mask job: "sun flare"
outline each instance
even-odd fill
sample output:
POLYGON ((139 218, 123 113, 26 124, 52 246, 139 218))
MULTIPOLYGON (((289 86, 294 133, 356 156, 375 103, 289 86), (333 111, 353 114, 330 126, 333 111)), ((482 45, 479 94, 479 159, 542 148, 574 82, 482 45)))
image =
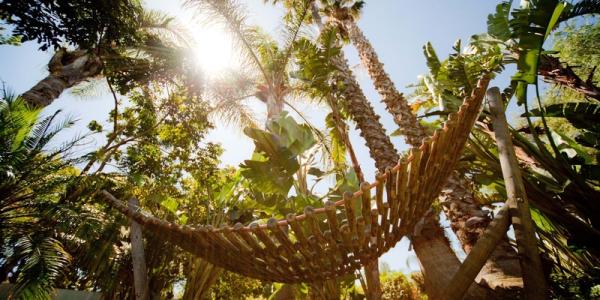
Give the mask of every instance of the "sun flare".
POLYGON ((196 44, 195 52, 196 60, 201 69, 209 76, 219 73, 227 69, 234 67, 234 57, 232 41, 230 36, 226 31, 214 26, 210 27, 200 28, 194 32, 194 36, 196 44))

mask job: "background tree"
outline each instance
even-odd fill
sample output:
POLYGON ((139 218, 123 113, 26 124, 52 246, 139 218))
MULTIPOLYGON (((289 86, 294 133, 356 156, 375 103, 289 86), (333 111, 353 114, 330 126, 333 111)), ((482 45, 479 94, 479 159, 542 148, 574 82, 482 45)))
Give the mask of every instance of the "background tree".
POLYGON ((35 107, 45 107, 61 95, 63 91, 87 80, 103 75, 109 78, 112 83, 124 87, 133 81, 137 81, 162 78, 164 81, 170 77, 169 71, 176 67, 181 69, 185 66, 183 53, 171 44, 165 43, 163 31, 169 31, 177 36, 184 33, 174 31, 170 25, 172 19, 156 12, 144 11, 138 1, 126 1, 114 0, 92 1, 85 0, 77 1, 32 1, 26 2, 9 0, 0 3, 0 19, 13 26, 12 35, 23 41, 38 41, 41 50, 52 49, 56 50, 48 65, 49 75, 22 95, 26 103, 35 107))
POLYGON ((77 136, 71 141, 55 147, 49 146, 56 135, 64 129, 73 125, 73 121, 69 119, 60 120, 60 111, 41 119, 37 118, 37 111, 29 109, 21 99, 11 94, 4 87, 0 107, 0 194, 0 235, 1 239, 0 266, 0 277, 2 281, 7 279, 17 285, 12 293, 14 297, 35 299, 48 297, 51 288, 62 275, 71 262, 71 256, 65 251, 64 246, 60 241, 60 233, 53 225, 70 206, 57 203, 61 194, 65 191, 66 185, 72 181, 75 171, 71 165, 77 161, 69 155, 71 151, 83 138, 77 136))

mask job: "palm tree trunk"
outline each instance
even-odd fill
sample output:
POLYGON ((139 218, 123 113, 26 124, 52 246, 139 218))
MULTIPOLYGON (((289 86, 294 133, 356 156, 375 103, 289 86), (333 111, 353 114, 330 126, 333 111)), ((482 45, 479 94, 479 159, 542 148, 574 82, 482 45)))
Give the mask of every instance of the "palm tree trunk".
MULTIPOLYGON (((351 20, 344 20, 343 25, 358 53, 387 109, 393 116, 396 123, 406 137, 407 143, 413 146, 419 146, 427 134, 416 118, 403 95, 396 89, 394 84, 385 70, 374 49, 355 22, 351 20)), ((472 191, 468 189, 469 183, 465 178, 455 171, 448 180, 439 198, 443 206, 444 211, 451 222, 451 227, 457 235, 467 254, 491 220, 490 216, 482 210, 472 191)), ((502 243, 496 249, 488 262, 481 272, 477 281, 483 283, 493 289, 513 291, 522 287, 519 262, 515 250, 508 244, 508 240, 504 239, 502 243)), ((428 234, 432 239, 437 233, 438 237, 437 243, 415 243, 415 249, 420 245, 439 245, 442 251, 442 241, 446 240, 442 232, 436 230, 428 234)), ((426 251, 423 255, 429 256, 426 251)), ((448 247, 447 251, 452 251, 448 247)))
MULTIPOLYGON (((411 238, 412 245, 418 258, 425 281, 425 287, 427 294, 430 299, 442 299, 446 298, 442 294, 448 284, 459 269, 461 264, 454 252, 451 248, 450 244, 438 222, 437 218, 434 213, 429 213, 423 220, 423 225, 420 232, 415 232, 411 238)), ((491 295, 489 290, 484 289, 476 284, 472 284, 467 294, 466 299, 489 299, 491 295)))
POLYGON ((401 132, 406 138, 408 144, 413 145, 420 145, 423 138, 427 137, 424 128, 418 122, 416 116, 412 113, 411 109, 403 95, 396 89, 394 84, 385 71, 382 64, 379 60, 375 51, 366 37, 353 20, 344 20, 343 25, 347 32, 353 45, 357 50, 363 65, 367 70, 373 82, 375 87, 387 109, 392 115, 401 132))
MULTIPOLYGON (((483 211, 471 187, 472 183, 455 171, 447 182, 438 198, 454 232, 457 236, 465 253, 469 253, 492 220, 489 214, 483 211)), ((505 235, 492 253, 477 277, 476 282, 493 290, 501 298, 515 297, 523 287, 520 263, 516 252, 505 235)))
POLYGON ((63 91, 83 81, 100 74, 102 68, 102 64, 98 56, 82 50, 78 50, 69 52, 64 49, 59 49, 53 56, 49 62, 48 67, 50 74, 39 82, 33 87, 21 95, 27 104, 33 107, 42 108, 49 105, 63 93, 63 91))
MULTIPOLYGON (((345 101, 346 105, 351 116, 360 132, 361 137, 365 139, 370 155, 374 160, 378 170, 385 171, 387 167, 392 167, 398 162, 399 158, 398 152, 394 147, 379 120, 379 116, 375 113, 373 108, 367 99, 351 71, 347 61, 341 52, 338 57, 333 58, 332 63, 336 67, 335 77, 335 81, 343 84, 344 87, 341 101, 345 101)), ((373 284, 369 289, 369 293, 380 299, 380 288, 378 264, 378 259, 374 259, 372 263, 365 267, 365 272, 367 279, 373 284)), ((324 28, 315 2, 312 2, 311 9, 314 22, 318 25, 320 30, 324 28)))
POLYGON ((374 159, 377 169, 384 172, 388 167, 392 167, 398 162, 399 156, 390 139, 382 125, 379 121, 379 117, 376 113, 364 94, 349 67, 347 60, 341 55, 334 58, 332 62, 336 69, 335 80, 345 86, 342 95, 343 99, 339 99, 345 102, 348 110, 352 118, 360 132, 360 136, 364 138, 371 157, 374 159))

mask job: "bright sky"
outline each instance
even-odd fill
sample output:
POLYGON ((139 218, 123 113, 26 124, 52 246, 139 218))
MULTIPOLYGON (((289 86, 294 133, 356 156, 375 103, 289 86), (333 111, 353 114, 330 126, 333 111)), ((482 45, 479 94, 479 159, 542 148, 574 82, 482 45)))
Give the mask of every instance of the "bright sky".
MULTIPOLYGON (((410 93, 406 86, 417 81, 417 76, 427 71, 421 47, 428 41, 432 42, 440 58, 445 58, 456 40, 460 38, 466 43, 472 34, 485 32, 487 15, 493 12, 497 1, 462 0, 452 1, 427 0, 415 1, 370 0, 365 7, 359 25, 373 45, 399 90, 410 93)), ((36 43, 30 42, 17 47, 0 45, 0 79, 17 94, 24 92, 47 74, 46 66, 51 54, 38 51, 36 43)), ((86 125, 92 120, 105 121, 112 106, 112 99, 103 84, 96 86, 94 96, 82 98, 66 92, 45 111, 63 110, 65 114, 79 119, 78 125, 63 136, 86 132, 86 125)), ((198 50, 202 65, 208 73, 219 71, 222 64, 231 64, 232 51, 228 39, 221 34, 218 28, 207 28, 207 23, 199 23, 190 28, 201 45, 198 50)), ((209 140, 221 143, 225 150, 222 160, 223 164, 235 166, 252 155, 253 146, 240 130, 217 123, 217 129, 210 133, 209 140)), ((245 0, 248 9, 249 23, 260 26, 275 37, 281 29, 282 9, 263 4, 262 0, 245 0)), ((366 72, 360 67, 355 49, 348 45, 344 50, 366 95, 370 99, 388 131, 392 132, 396 127, 381 103, 366 72)), ((408 243, 405 239, 381 259, 393 269, 405 271, 418 269, 418 264, 413 252, 408 251, 408 243)), ((176 16, 179 22, 191 22, 192 16, 190 9, 181 9, 179 1, 146 0, 147 7, 164 11, 176 16)), ((350 135, 368 180, 373 181, 374 166, 362 139, 355 132, 350 135)), ((299 105, 317 126, 322 126, 324 113, 318 108, 299 105)), ((508 76, 501 76, 491 85, 507 86, 508 76)), ((407 149, 401 138, 392 138, 398 150, 407 149)), ((100 145, 104 142, 100 138, 89 146, 100 145)), ((261 102, 256 102, 258 112, 263 110, 261 102)))

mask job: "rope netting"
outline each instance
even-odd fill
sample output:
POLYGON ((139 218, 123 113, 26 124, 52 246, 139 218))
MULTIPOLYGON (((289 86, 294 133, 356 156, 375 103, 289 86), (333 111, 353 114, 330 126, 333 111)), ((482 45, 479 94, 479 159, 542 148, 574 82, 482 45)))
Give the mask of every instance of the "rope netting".
POLYGON ((284 220, 271 219, 265 224, 252 223, 249 227, 238 223, 233 226, 225 225, 217 229, 212 226, 182 226, 161 220, 129 207, 106 191, 102 191, 103 196, 116 208, 146 228, 168 241, 198 256, 219 267, 250 277, 271 281, 288 283, 321 281, 351 273, 372 260, 379 257, 393 247, 402 237, 412 234, 415 227, 421 220, 439 193, 458 160, 473 126, 480 112, 481 105, 489 79, 483 78, 471 95, 465 99, 458 112, 450 114, 442 129, 436 130, 432 137, 425 140, 420 147, 411 149, 408 156, 392 168, 377 176, 374 183, 362 183, 358 192, 344 194, 343 199, 336 202, 328 201, 320 208, 305 207, 303 215, 289 214, 284 220))

